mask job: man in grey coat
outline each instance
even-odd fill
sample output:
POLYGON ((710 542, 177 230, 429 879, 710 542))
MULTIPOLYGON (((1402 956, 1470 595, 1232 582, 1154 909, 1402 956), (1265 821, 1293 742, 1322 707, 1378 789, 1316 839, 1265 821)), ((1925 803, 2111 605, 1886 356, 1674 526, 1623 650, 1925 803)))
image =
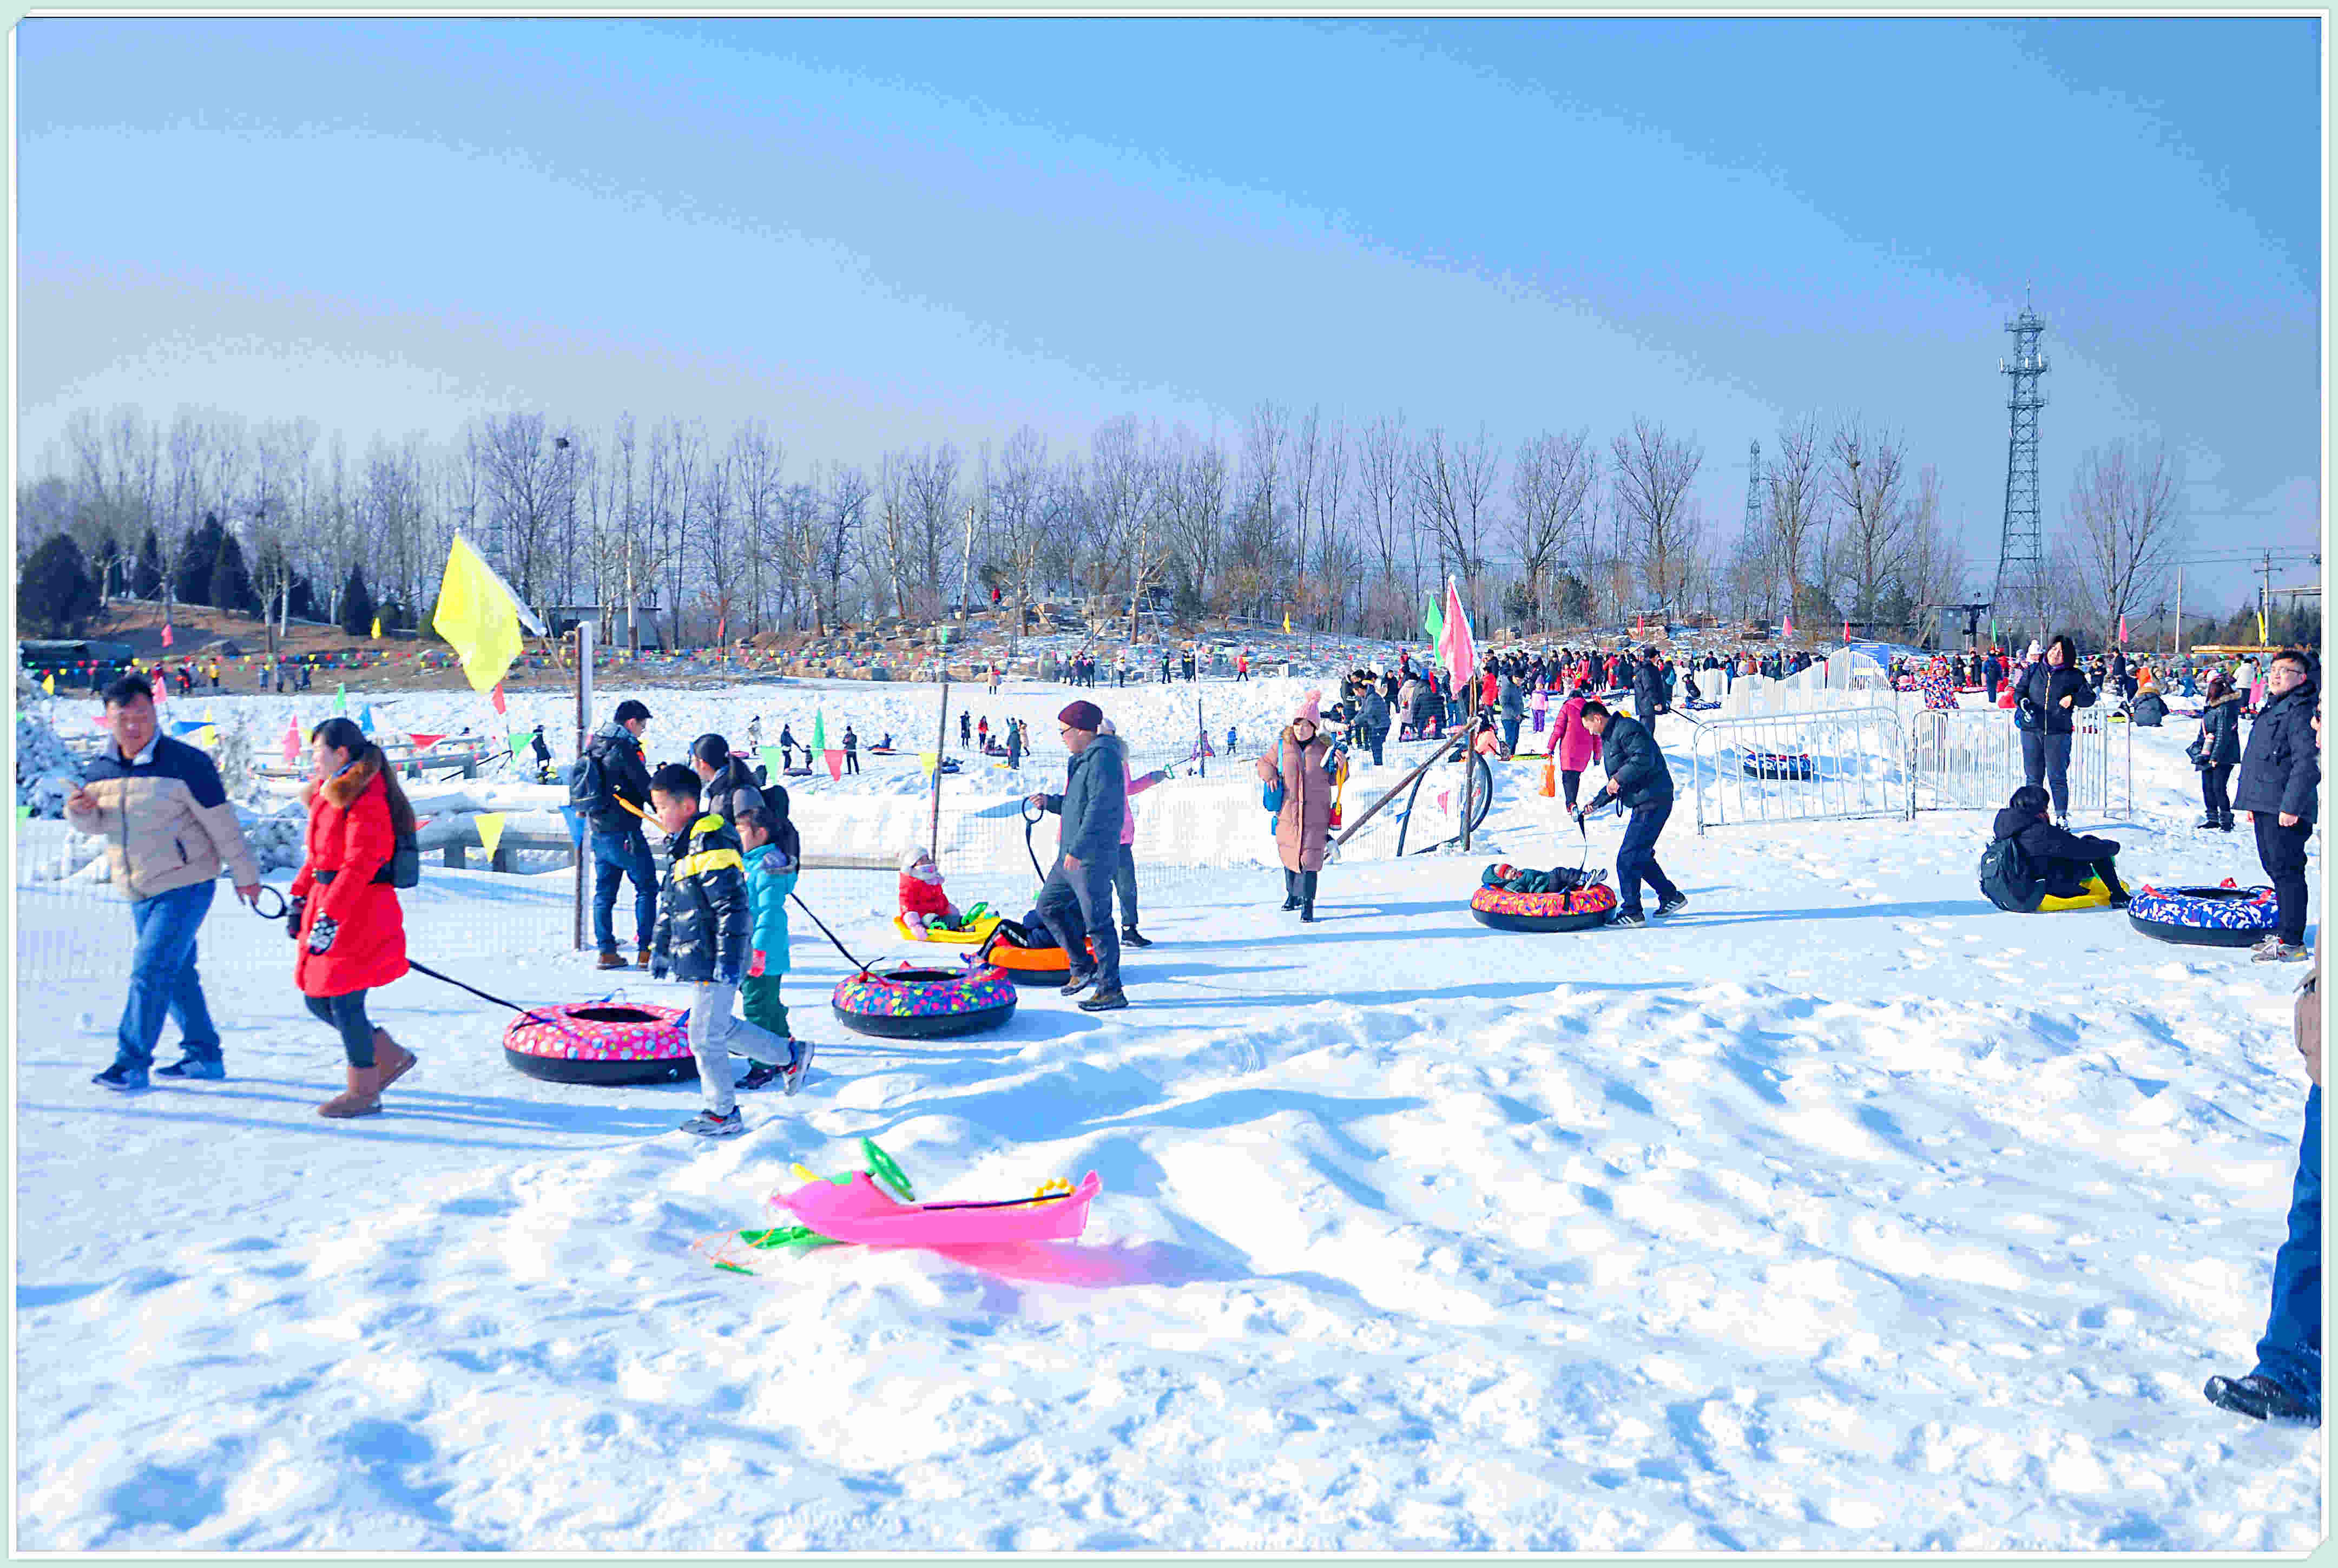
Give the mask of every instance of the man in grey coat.
POLYGON ((1112 917, 1113 881, 1127 807, 1125 750, 1118 736, 1100 732, 1104 716, 1095 704, 1083 700, 1069 703, 1058 715, 1060 732, 1072 757, 1063 794, 1030 796, 1030 802, 1061 816, 1058 858, 1036 900, 1037 909, 1066 955, 1070 974, 1061 994, 1072 996, 1093 986, 1094 994, 1078 1004, 1083 1011, 1098 1012, 1126 1007, 1119 974, 1120 942, 1112 917), (1094 963, 1090 965, 1083 936, 1095 944, 1094 963))

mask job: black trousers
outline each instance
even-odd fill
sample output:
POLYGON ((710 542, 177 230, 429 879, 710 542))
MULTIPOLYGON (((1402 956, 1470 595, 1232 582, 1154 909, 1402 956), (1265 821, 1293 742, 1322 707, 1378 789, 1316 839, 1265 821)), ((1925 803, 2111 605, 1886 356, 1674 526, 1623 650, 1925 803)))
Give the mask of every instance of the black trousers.
POLYGON ((2201 769, 2202 788, 2205 811, 2210 817, 2229 823, 2234 814, 2227 789, 2234 764, 2222 764, 2201 769))
POLYGON ((1583 770, 1578 769, 1563 769, 1559 772, 1564 801, 1571 809, 1578 805, 1578 791, 1583 770))
POLYGON ((371 1026, 366 1012, 366 991, 362 989, 333 997, 303 996, 309 1011, 321 1021, 339 1030, 349 1066, 368 1070, 376 1064, 371 1026))
POLYGON ((2303 946, 2307 920, 2306 848, 2313 825, 2302 818, 2294 828, 2281 827, 2275 811, 2254 812, 2254 829, 2261 863, 2275 888, 2279 918, 2279 934, 2285 946, 2303 946))

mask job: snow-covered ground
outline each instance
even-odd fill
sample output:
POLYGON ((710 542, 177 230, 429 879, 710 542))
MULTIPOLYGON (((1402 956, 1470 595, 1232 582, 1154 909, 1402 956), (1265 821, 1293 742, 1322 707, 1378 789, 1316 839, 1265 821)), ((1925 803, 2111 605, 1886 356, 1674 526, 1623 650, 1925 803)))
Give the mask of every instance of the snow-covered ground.
MULTIPOLYGON (((1483 930, 1462 906, 1485 858, 1573 863, 1576 851, 1514 764, 1481 855, 1334 865, 1313 927, 1282 913, 1272 872, 1193 869, 1145 912, 1157 947, 1125 956, 1130 1010, 1095 1017, 1039 990, 1002 1032, 948 1043, 882 1042, 844 1033, 824 1004, 845 963, 799 917, 789 1001, 822 1052, 802 1096, 748 1095, 749 1135, 709 1147, 672 1130, 697 1103, 691 1087, 594 1091, 535 1083, 501 1063, 503 1013, 418 975, 377 994, 377 1017, 424 1058, 379 1119, 330 1124, 312 1112, 340 1074, 334 1043, 292 995, 281 935, 223 902, 205 949, 232 1078, 117 1099, 85 1082, 108 1057, 121 985, 75 956, 114 952, 126 917, 85 890, 19 889, 19 959, 53 975, 16 996, 17 1540, 20 1549, 1698 1549, 2302 1550, 2321 1534, 2321 1436, 2251 1426, 2200 1401, 2205 1377, 2248 1370, 2285 1210, 2305 1087, 2287 1032, 2291 968, 2147 941, 2111 912, 2007 916, 1975 892, 1982 815, 1666 833, 1662 858, 1695 902, 1649 929, 1535 938, 1483 930), (791 1161, 838 1170, 877 1138, 931 1197, 1012 1196, 1094 1169, 1105 1184, 1083 1240, 982 1259, 835 1247, 728 1275, 692 1253, 700 1238, 767 1222, 791 1161)), ((640 976, 599 976, 566 950, 567 879, 432 870, 409 899, 417 955, 518 1001, 677 995, 640 976)), ((2259 880, 2245 836, 2194 835, 2183 726, 2137 733, 2138 810, 2111 831, 2131 880, 2259 880)), ((649 692, 660 740, 779 717, 909 730, 920 693, 845 684, 826 691, 649 692)), ((888 877, 816 873, 806 891, 847 942, 883 950, 888 877)), ((1249 746, 1296 689, 1203 688, 1249 746)), ((1097 697, 1147 729, 1191 712, 1191 687, 1097 697)), ((1050 769, 1057 688, 968 702, 1030 717, 1050 769)), ((953 874, 957 897, 1026 898, 1028 870, 953 874)), ((436 729, 467 699, 412 698, 411 729, 436 729)), ((1592 863, 1612 859, 1614 822, 1593 828, 1592 863)))

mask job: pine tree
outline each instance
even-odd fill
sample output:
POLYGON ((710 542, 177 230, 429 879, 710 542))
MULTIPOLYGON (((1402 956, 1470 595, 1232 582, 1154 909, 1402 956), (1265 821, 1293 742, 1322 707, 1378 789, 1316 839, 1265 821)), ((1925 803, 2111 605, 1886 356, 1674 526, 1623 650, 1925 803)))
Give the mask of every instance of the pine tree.
POLYGON ((142 541, 132 573, 131 593, 133 597, 143 600, 156 600, 162 596, 163 575, 159 541, 156 532, 150 526, 142 541))
POLYGON ((369 635, 376 609, 375 603, 364 580, 361 566, 353 564, 342 590, 340 626, 351 637, 364 637, 369 635))
POLYGON ((290 584, 288 612, 292 618, 313 621, 319 617, 314 586, 305 575, 295 575, 290 584))
POLYGON ((231 534, 222 532, 210 578, 210 603, 217 609, 250 613, 258 612, 256 594, 240 547, 231 534))
POLYGON ((18 612, 25 624, 51 636, 74 636, 101 610, 96 583, 78 545, 67 534, 54 534, 34 550, 19 576, 18 612))
POLYGON ((206 513, 201 524, 190 534, 181 553, 173 587, 174 597, 181 602, 194 604, 211 604, 211 577, 225 534, 215 514, 206 513))

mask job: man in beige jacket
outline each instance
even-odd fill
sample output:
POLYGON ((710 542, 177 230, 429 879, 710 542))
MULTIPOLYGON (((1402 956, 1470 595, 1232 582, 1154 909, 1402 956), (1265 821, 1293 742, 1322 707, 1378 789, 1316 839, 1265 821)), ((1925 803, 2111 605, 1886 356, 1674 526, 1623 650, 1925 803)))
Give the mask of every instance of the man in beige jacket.
POLYGON ((123 1092, 145 1089, 165 1014, 180 1025, 183 1057, 157 1075, 178 1079, 224 1078, 221 1039, 208 1012, 196 967, 197 936, 213 898, 222 864, 231 872, 238 896, 250 905, 259 895, 260 871, 211 758, 193 747, 160 735, 151 687, 142 677, 129 674, 110 683, 103 693, 112 743, 91 763, 86 779, 66 799, 66 818, 77 831, 104 838, 113 880, 129 900, 136 936, 114 1063, 92 1080, 104 1088, 123 1092))

